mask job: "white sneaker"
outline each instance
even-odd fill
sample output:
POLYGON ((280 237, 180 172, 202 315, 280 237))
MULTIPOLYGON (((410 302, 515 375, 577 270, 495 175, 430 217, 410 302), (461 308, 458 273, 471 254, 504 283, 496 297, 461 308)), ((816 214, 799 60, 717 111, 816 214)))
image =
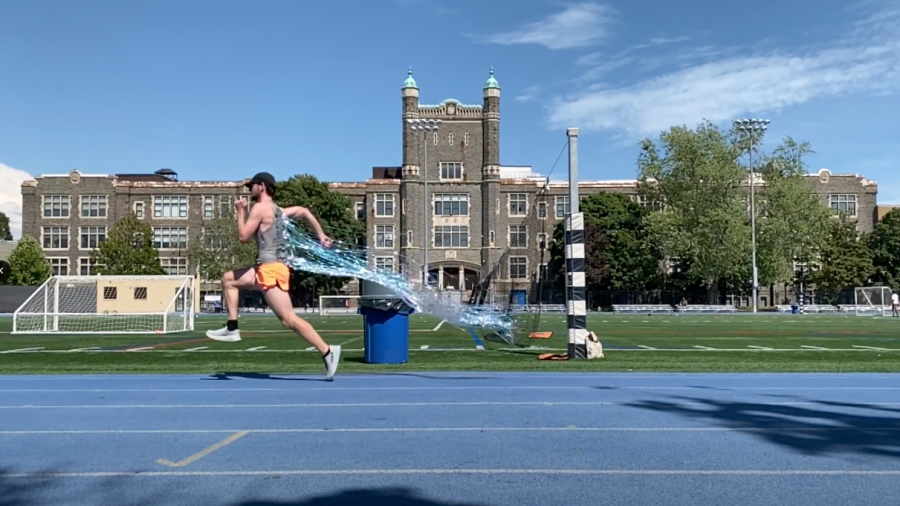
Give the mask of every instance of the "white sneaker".
POLYGON ((341 351, 341 346, 330 346, 330 352, 327 356, 323 356, 323 360, 326 368, 326 379, 331 380, 336 372, 338 367, 341 351))
POLYGON ((206 336, 211 339, 218 341, 227 342, 237 342, 241 341, 240 330, 236 329, 233 331, 229 331, 226 326, 222 328, 217 330, 210 330, 206 332, 206 336))

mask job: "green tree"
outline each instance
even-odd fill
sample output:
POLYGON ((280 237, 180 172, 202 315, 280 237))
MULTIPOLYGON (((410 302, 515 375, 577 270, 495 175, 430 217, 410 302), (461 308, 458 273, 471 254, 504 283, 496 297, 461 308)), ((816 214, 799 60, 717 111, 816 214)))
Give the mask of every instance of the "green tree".
POLYGON ((875 273, 872 256, 867 239, 858 232, 856 223, 842 216, 838 220, 834 220, 828 227, 828 238, 821 251, 818 261, 820 268, 811 275, 811 279, 814 283, 821 297, 827 300, 834 301, 844 289, 849 288, 868 285, 870 278, 875 273))
POLYGON ((896 292, 900 291, 900 209, 894 209, 885 215, 881 221, 875 225, 873 232, 869 237, 869 245, 872 256, 872 261, 874 269, 873 281, 882 283, 887 286, 891 287, 892 291, 896 292))
MULTIPOLYGON (((320 223, 323 229, 333 240, 354 245, 365 243, 365 225, 354 217, 353 202, 349 197, 332 190, 327 185, 311 175, 296 175, 285 181, 279 182, 276 187, 275 200, 281 207, 300 206, 308 208, 320 223)), ((349 279, 294 271, 291 282, 294 300, 313 303, 316 294, 335 294, 349 279)))
POLYGON ((105 240, 99 243, 97 248, 92 251, 91 256, 92 260, 96 262, 98 275, 164 275, 165 271, 160 264, 158 251, 153 245, 153 232, 150 225, 138 219, 133 212, 119 220, 107 235, 105 240))
POLYGON ((13 237, 11 232, 9 220, 8 216, 4 213, 0 211, 0 239, 8 241, 12 241, 13 237))
POLYGON ((808 143, 798 143, 788 137, 769 155, 764 156, 760 172, 764 185, 760 190, 760 198, 757 202, 758 215, 757 226, 757 247, 760 285, 765 285, 792 281, 795 277, 794 262, 808 262, 817 258, 828 239, 831 211, 822 204, 808 173, 803 157, 812 152, 808 143))
POLYGON ((211 219, 204 220, 202 236, 193 238, 188 249, 188 255, 191 264, 198 267, 201 280, 220 280, 225 272, 238 268, 255 265, 257 252, 256 244, 252 241, 240 243, 235 212, 233 208, 222 216, 211 219))
POLYGON ((738 162, 741 151, 738 136, 725 134, 708 121, 693 130, 683 127, 674 127, 660 135, 661 148, 648 138, 642 142, 642 152, 638 159, 639 193, 650 202, 661 203, 662 209, 647 216, 646 223, 651 242, 659 247, 663 256, 671 261, 678 261, 685 265, 688 277, 701 281, 708 291, 710 302, 717 302, 720 281, 742 277, 747 271, 751 252, 746 188, 747 174, 738 162))
POLYGON ((22 286, 38 286, 50 278, 52 272, 50 264, 37 240, 30 236, 23 236, 11 253, 8 259, 11 272, 6 284, 22 286))
MULTIPOLYGON (((633 201, 626 195, 614 193, 599 193, 588 196, 580 202, 579 207, 585 218, 585 250, 587 290, 594 293, 607 290, 626 290, 643 291, 658 288, 660 282, 659 255, 658 249, 652 244, 644 226, 644 220, 649 211, 633 201)), ((549 246, 551 258, 548 267, 556 289, 565 289, 564 223, 559 223, 554 231, 554 242, 549 246)))

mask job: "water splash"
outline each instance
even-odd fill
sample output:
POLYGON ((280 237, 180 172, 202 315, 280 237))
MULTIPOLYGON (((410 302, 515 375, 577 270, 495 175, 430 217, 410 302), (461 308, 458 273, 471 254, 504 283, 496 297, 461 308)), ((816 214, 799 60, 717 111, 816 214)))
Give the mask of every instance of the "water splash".
POLYGON ((329 248, 322 246, 318 240, 299 227, 291 220, 285 218, 285 244, 286 262, 292 269, 318 274, 340 277, 351 277, 370 281, 390 289, 405 303, 417 312, 435 316, 460 327, 485 329, 496 333, 501 339, 509 344, 515 344, 516 323, 514 318, 507 314, 475 306, 467 306, 447 300, 431 287, 415 287, 406 276, 397 273, 387 272, 370 267, 365 249, 336 242, 329 248))

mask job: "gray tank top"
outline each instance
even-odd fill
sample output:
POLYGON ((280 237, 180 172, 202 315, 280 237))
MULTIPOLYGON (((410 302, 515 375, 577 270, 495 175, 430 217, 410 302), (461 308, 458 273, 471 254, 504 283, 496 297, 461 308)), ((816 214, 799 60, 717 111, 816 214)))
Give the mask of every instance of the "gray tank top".
POLYGON ((284 232, 285 228, 282 211, 275 203, 271 203, 274 213, 274 223, 265 231, 258 229, 254 235, 258 251, 257 264, 263 264, 283 261, 284 257, 284 232))

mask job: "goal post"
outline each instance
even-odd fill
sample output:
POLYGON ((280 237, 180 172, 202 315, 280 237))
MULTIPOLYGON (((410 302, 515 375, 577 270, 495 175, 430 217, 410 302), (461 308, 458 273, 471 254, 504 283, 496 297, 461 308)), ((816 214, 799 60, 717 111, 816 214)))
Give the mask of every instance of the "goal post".
POLYGON ((36 289, 13 314, 13 334, 116 334, 185 332, 194 330, 195 294, 195 281, 192 275, 136 275, 132 276, 53 276, 36 289))
POLYGON ((319 297, 319 315, 322 316, 357 314, 359 307, 360 295, 323 295, 319 297))
POLYGON ((855 314, 858 316, 889 316, 891 313, 891 302, 893 293, 891 289, 885 286, 875 286, 871 287, 857 287, 854 289, 855 293, 855 314))

